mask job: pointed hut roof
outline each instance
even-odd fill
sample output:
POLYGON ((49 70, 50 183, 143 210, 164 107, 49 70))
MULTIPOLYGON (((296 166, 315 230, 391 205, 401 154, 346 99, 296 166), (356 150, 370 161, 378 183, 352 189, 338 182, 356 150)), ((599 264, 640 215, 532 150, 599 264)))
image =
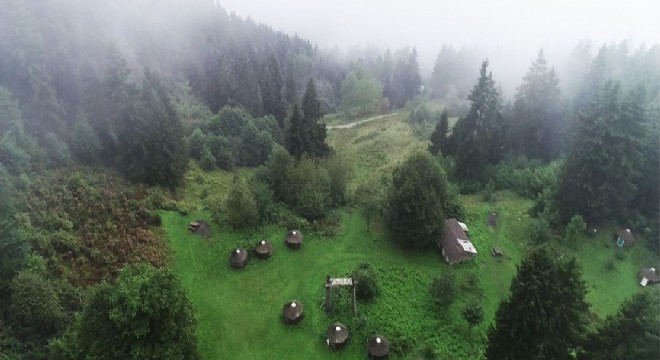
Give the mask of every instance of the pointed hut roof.
POLYGON ((334 349, 339 349, 345 345, 349 337, 349 333, 347 328, 343 323, 336 322, 328 327, 327 332, 327 337, 326 341, 329 346, 334 349))
POLYGON ((266 259, 270 257, 272 255, 273 249, 271 242, 267 240, 261 240, 257 245, 254 250, 257 257, 261 259, 266 259))
POLYGON ((293 249, 298 249, 301 245, 303 241, 303 237, 300 231, 298 230, 292 230, 287 233, 285 240, 286 245, 290 248, 293 249))
POLYGON ((389 352, 389 348, 390 344, 385 337, 378 335, 374 335, 368 339, 367 344, 367 349, 369 358, 374 359, 383 359, 387 358, 389 352))
POLYGON ((299 302, 295 300, 287 303, 283 306, 283 319, 286 324, 297 324, 303 319, 304 315, 304 310, 303 305, 299 302))
POLYGON ((230 265, 235 268, 239 269, 244 267, 247 264, 248 260, 248 253, 247 251, 243 249, 238 248, 230 253, 230 265))

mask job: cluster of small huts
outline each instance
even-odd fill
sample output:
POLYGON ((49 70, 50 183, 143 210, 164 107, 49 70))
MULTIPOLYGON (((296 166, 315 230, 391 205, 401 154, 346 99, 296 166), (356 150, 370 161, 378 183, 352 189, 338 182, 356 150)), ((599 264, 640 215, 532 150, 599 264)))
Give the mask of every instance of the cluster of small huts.
MULTIPOLYGON (((246 266, 249 258, 247 249, 237 248, 230 253, 230 266, 236 269, 240 269, 246 266)), ((265 260, 271 257, 273 252, 273 247, 270 241, 264 239, 255 244, 252 252, 259 259, 265 260)), ((303 240, 302 233, 298 230, 293 230, 288 232, 285 238, 285 242, 288 248, 295 250, 301 247, 303 240)))
MULTIPOLYGON (((343 348, 347 343, 349 339, 349 329, 342 323, 337 322, 332 324, 327 328, 326 335, 326 342, 329 347, 334 350, 343 348)), ((305 312, 303 304, 297 300, 291 300, 283 305, 282 312, 282 319, 285 324, 290 325, 297 325, 305 318, 305 312)), ((368 357, 372 359, 383 359, 387 358, 389 351, 389 343, 386 338, 380 335, 375 335, 367 340, 367 349, 368 357)), ((237 248, 230 253, 230 265, 236 269, 241 269, 247 265, 249 256, 247 249, 237 248)), ((273 247, 271 242, 267 240, 260 240, 254 247, 253 252, 258 259, 267 259, 272 256, 273 251, 273 247)), ((285 244, 289 249, 296 250, 300 248, 303 242, 303 238, 302 233, 298 230, 290 230, 285 237, 285 244)))

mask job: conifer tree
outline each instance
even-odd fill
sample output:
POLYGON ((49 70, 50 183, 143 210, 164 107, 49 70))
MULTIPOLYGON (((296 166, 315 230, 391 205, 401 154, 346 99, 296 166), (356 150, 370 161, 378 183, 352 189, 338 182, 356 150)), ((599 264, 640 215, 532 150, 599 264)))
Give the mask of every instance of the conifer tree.
POLYGON ((571 353, 580 343, 586 329, 589 306, 585 301, 586 287, 581 277, 581 272, 575 259, 566 262, 553 259, 545 250, 541 249, 529 255, 519 266, 510 288, 511 296, 500 304, 495 316, 495 324, 488 329, 488 345, 485 353, 486 359, 493 360, 535 359, 560 360, 572 358, 571 353))
POLYGON ((607 83, 601 92, 579 116, 577 128, 571 149, 562 168, 555 200, 561 223, 565 223, 575 214, 582 215, 587 222, 623 219, 627 217, 626 210, 635 207, 630 203, 637 195, 638 190, 636 183, 639 178, 641 169, 645 166, 642 160, 642 144, 640 140, 644 138, 642 125, 645 121, 645 114, 642 107, 634 105, 637 100, 632 96, 626 100, 622 98, 619 84, 607 83))
POLYGON ((165 90, 158 75, 147 70, 141 87, 137 97, 137 104, 129 116, 123 119, 121 126, 121 154, 119 166, 122 172, 130 178, 152 185, 156 184, 169 187, 176 187, 182 182, 187 163, 187 151, 184 144, 182 125, 165 90))
POLYGON ((303 118, 300 112, 298 105, 294 104, 292 112, 290 118, 289 122, 289 126, 285 143, 287 151, 294 157, 298 158, 302 155, 305 150, 305 136, 303 122, 303 118))
POLYGON ((613 359, 625 359, 654 360, 660 358, 660 335, 658 329, 660 322, 660 313, 658 306, 660 299, 656 290, 651 288, 652 292, 638 292, 625 302, 617 313, 607 318, 604 323, 597 330, 589 335, 583 347, 583 353, 578 356, 579 360, 613 359))
POLYGON ((261 86, 263 110, 265 114, 271 114, 276 118, 280 128, 284 128, 284 120, 286 116, 286 109, 284 103, 282 92, 283 88, 283 81, 277 60, 273 54, 267 59, 267 63, 264 67, 262 75, 262 88, 261 86))
POLYGON ((440 117, 430 138, 431 144, 429 145, 428 150, 432 155, 436 155, 440 153, 444 153, 447 147, 446 145, 447 141, 448 125, 448 114, 446 108, 442 113, 440 117))
POLYGON ((501 97, 492 77, 492 73, 488 71, 488 61, 484 59, 480 71, 480 76, 468 99, 472 102, 468 115, 458 121, 452 131, 452 141, 455 146, 455 155, 457 163, 456 174, 462 180, 483 181, 484 168, 488 165, 498 163, 503 152, 504 118, 502 112, 501 97))
POLYGON ((524 77, 522 85, 517 89, 513 110, 513 117, 509 135, 509 147, 519 154, 532 158, 540 159, 548 161, 558 156, 561 144, 563 130, 559 84, 559 79, 553 67, 549 68, 541 50, 537 58, 531 65, 528 72, 524 77))
POLYGON ((301 104, 302 116, 301 126, 302 128, 301 135, 303 146, 302 153, 306 153, 315 157, 324 157, 330 154, 330 149, 325 140, 327 135, 325 124, 319 122, 321 118, 321 114, 320 103, 317 96, 315 83, 313 78, 309 79, 301 104))

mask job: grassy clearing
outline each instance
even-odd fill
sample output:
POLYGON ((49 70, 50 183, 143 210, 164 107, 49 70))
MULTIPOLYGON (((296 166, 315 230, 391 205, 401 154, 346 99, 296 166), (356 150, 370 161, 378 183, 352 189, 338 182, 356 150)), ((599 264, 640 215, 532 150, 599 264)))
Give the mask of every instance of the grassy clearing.
MULTIPOLYGON (((296 252, 287 250, 283 242, 285 228, 269 227, 248 233, 238 233, 216 228, 209 240, 187 234, 188 221, 209 216, 201 212, 184 216, 174 212, 163 212, 163 223, 171 245, 175 266, 196 308, 199 321, 198 333, 201 350, 205 358, 257 359, 268 353, 272 358, 308 359, 328 359, 365 357, 364 343, 368 334, 379 333, 394 339, 394 346, 405 355, 397 354, 392 359, 401 359, 416 355, 428 345, 443 355, 458 359, 478 359, 485 345, 486 329, 492 321, 499 302, 508 295, 510 281, 528 248, 524 237, 531 220, 523 214, 531 203, 508 193, 500 193, 495 204, 482 203, 477 195, 461 197, 466 207, 470 235, 480 254, 473 262, 447 266, 435 250, 407 252, 384 240, 382 235, 368 230, 364 220, 353 211, 342 211, 342 233, 333 239, 306 237, 303 248, 296 252), (323 309, 325 275, 348 276, 357 263, 368 261, 379 275, 381 294, 374 303, 358 305, 362 320, 353 319, 346 294, 336 302, 337 310, 328 316, 323 309), (439 311, 431 305, 428 289, 431 279, 445 271, 455 272, 459 280, 459 297, 447 311, 439 311), (274 257, 263 262, 253 257, 246 269, 238 271, 229 268, 228 255, 237 246, 248 246, 263 238, 271 239, 274 244, 274 257), (336 354, 325 347, 323 335, 326 327, 336 320, 349 325, 354 334, 348 347, 336 354), (293 298, 305 304, 306 317, 298 327, 285 326, 281 320, 281 306, 293 298), (459 313, 466 304, 479 302, 485 309, 485 322, 470 332, 459 313), (493 211, 499 213, 498 226, 494 229, 486 225, 487 215, 493 211), (493 258, 488 251, 494 246, 502 247, 506 255, 502 258, 493 258), (476 286, 469 283, 476 278, 476 286)), ((639 289, 635 279, 639 261, 652 262, 641 245, 627 250, 622 260, 615 260, 615 270, 605 270, 607 260, 614 257, 615 246, 608 243, 609 233, 600 237, 587 240, 579 247, 563 249, 567 255, 575 255, 583 267, 585 280, 589 288, 588 300, 592 305, 592 311, 599 317, 615 312, 621 302, 639 289)))
POLYGON ((402 160, 413 151, 426 149, 428 142, 421 140, 414 135, 414 130, 407 122, 408 114, 403 112, 392 116, 364 123, 349 129, 335 129, 328 132, 328 143, 340 154, 346 158, 352 160, 355 168, 355 185, 365 181, 371 181, 381 175, 388 174, 394 165, 402 160))
MULTIPOLYGON (((272 226, 249 232, 232 232, 214 225, 212 238, 206 240, 187 233, 187 224, 194 219, 210 217, 204 210, 204 203, 224 195, 234 173, 220 171, 205 173, 194 167, 188 172, 186 188, 181 200, 191 212, 162 212, 163 226, 170 242, 175 266, 197 311, 199 348, 206 359, 260 359, 266 357, 276 359, 345 359, 366 358, 365 341, 370 334, 379 333, 389 338, 395 351, 391 359, 411 359, 420 356, 423 349, 429 347, 435 350, 441 358, 462 359, 479 359, 486 344, 486 330, 492 322, 500 301, 506 297, 517 266, 531 248, 527 238, 532 222, 526 214, 532 203, 509 192, 496 193, 496 202, 484 203, 479 195, 461 197, 471 238, 479 253, 474 261, 452 266, 445 264, 436 250, 404 251, 385 239, 377 222, 370 230, 358 211, 347 209, 341 211, 342 231, 332 239, 306 236, 301 250, 294 252, 286 249, 283 241, 286 229, 272 226), (335 294, 335 311, 327 315, 323 309, 325 275, 348 276, 357 264, 365 261, 371 264, 379 278, 380 295, 374 303, 358 305, 359 317, 352 316, 346 290, 335 294), (432 278, 446 271, 455 272, 459 283, 459 296, 447 310, 439 310, 432 305, 428 290, 432 278), (236 246, 247 247, 265 238, 274 242, 274 255, 270 260, 261 261, 253 257, 245 269, 238 271, 230 269, 228 255, 236 246), (337 320, 348 325, 352 335, 349 345, 339 352, 331 352, 324 343, 325 328, 337 320), (305 305, 306 317, 298 326, 285 326, 281 320, 282 305, 294 298, 305 305), (484 322, 470 331, 460 314, 463 307, 476 302, 483 306, 485 314, 484 322), (498 213, 498 227, 490 228, 486 222, 491 211, 498 213), (505 257, 493 258, 489 251, 494 246, 502 247, 505 257)), ((640 289, 635 278, 640 267, 657 264, 658 260, 647 252, 642 243, 625 250, 622 258, 615 257, 617 249, 608 229, 573 246, 556 241, 550 245, 562 256, 575 256, 583 268, 583 277, 589 289, 587 299, 595 316, 602 318, 616 311, 622 301, 640 289)), ((407 115, 401 114, 349 128, 329 131, 330 142, 338 152, 355 162, 356 172, 353 184, 375 180, 376 176, 388 174, 392 167, 413 151, 426 148, 427 144, 415 136, 415 130, 405 121, 407 115)), ((240 176, 250 176, 250 170, 238 170, 240 176)))

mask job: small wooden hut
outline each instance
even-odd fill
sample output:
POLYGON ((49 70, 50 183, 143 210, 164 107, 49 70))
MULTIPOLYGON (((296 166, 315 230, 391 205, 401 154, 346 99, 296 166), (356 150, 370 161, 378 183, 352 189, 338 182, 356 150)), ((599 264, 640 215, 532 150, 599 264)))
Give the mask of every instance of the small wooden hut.
POLYGON ((343 324, 336 322, 328 327, 327 331, 327 335, 326 342, 329 347, 333 349, 339 349, 345 346, 348 340, 349 336, 348 328, 343 324))
POLYGON ((303 241, 303 237, 300 231, 298 230, 292 230, 287 233, 285 240, 285 242, 288 248, 293 249, 299 249, 301 246, 303 241))
POLYGON ((388 356, 390 344, 385 337, 378 335, 373 335, 375 336, 370 337, 367 342, 367 346, 368 358, 373 359, 386 359, 388 356))
POLYGON ((454 217, 445 221, 443 235, 438 244, 441 249, 443 258, 451 265, 460 262, 469 260, 475 257, 478 252, 454 217))
POLYGON ((230 253, 230 264, 233 268, 240 269, 246 266, 248 261, 248 253, 247 251, 243 249, 238 248, 230 253))
POLYGON ((283 308, 283 319, 284 323, 289 324, 298 324, 304 317, 304 310, 303 305, 295 300, 286 303, 283 308))
POLYGON ((257 245, 254 250, 256 256, 260 259, 267 259, 272 256, 273 248, 271 243, 267 240, 261 240, 257 245))

